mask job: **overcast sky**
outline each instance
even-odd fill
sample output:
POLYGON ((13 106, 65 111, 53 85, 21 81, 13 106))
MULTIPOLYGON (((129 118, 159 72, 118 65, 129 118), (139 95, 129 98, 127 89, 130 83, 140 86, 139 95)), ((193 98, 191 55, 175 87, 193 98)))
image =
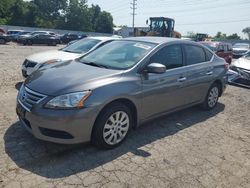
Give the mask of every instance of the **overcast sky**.
MULTIPOLYGON (((137 5, 135 21, 135 26, 146 26, 146 21, 149 17, 160 16, 174 18, 176 22, 175 30, 180 31, 184 36, 189 31, 207 33, 213 36, 219 31, 228 35, 234 33, 236 33, 245 38, 247 37, 241 32, 243 28, 250 27, 250 0, 137 0, 137 5)), ((88 0, 88 4, 98 4, 102 9, 111 13, 114 19, 114 24, 132 26, 132 10, 130 9, 132 0, 88 0)))

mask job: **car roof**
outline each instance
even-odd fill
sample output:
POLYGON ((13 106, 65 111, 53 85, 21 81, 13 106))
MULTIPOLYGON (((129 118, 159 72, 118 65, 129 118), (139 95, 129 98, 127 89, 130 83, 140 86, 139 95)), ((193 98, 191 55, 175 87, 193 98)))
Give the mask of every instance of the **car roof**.
POLYGON ((113 40, 117 40, 120 38, 114 37, 100 36, 90 36, 86 38, 89 38, 103 41, 113 40))
POLYGON ((120 39, 121 40, 128 40, 142 42, 148 42, 158 44, 158 45, 166 43, 171 43, 169 42, 173 43, 173 42, 185 44, 189 44, 200 45, 196 42, 187 40, 177 39, 179 38, 162 37, 128 37, 130 38, 120 39))
POLYGON ((6 32, 22 32, 24 30, 9 30, 6 32))

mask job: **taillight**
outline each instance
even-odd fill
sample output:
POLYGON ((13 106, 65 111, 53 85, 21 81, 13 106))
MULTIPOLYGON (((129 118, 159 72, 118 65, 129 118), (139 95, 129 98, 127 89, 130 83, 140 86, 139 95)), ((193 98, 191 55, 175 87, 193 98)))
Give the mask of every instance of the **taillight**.
POLYGON ((227 63, 224 64, 225 68, 225 69, 229 70, 229 64, 227 63))

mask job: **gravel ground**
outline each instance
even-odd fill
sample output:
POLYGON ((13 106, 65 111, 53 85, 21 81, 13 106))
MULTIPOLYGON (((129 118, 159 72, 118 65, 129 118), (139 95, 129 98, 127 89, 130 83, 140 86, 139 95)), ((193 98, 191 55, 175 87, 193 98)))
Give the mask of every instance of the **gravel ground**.
POLYGON ((21 187, 25 188, 32 187, 134 187, 230 187, 250 187, 250 90, 229 86, 224 94, 220 99, 218 105, 213 111, 207 112, 202 111, 197 107, 190 108, 174 114, 160 118, 144 125, 129 135, 126 141, 118 148, 108 151, 99 150, 90 145, 61 145, 44 142, 34 138, 21 127, 15 113, 15 100, 20 82, 23 81, 21 75, 21 65, 26 56, 40 51, 59 48, 60 47, 25 46, 9 45, 0 45, 0 106, 0 187, 21 187))

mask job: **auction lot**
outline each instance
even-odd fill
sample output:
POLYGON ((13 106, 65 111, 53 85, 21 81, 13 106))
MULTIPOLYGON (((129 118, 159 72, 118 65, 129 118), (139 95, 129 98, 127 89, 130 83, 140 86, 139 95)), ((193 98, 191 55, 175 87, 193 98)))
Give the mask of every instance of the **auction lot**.
POLYGON ((16 95, 23 79, 21 75, 21 66, 26 56, 38 52, 61 48, 62 46, 53 47, 47 46, 19 46, 12 43, 0 46, 0 106, 0 187, 86 187, 246 187, 250 187, 250 90, 233 86, 229 86, 215 109, 209 112, 203 111, 198 107, 190 108, 161 118, 148 123, 140 127, 135 131, 131 131, 126 141, 118 148, 106 151, 97 149, 89 144, 69 145, 60 145, 37 140, 21 126, 15 113, 16 95))

